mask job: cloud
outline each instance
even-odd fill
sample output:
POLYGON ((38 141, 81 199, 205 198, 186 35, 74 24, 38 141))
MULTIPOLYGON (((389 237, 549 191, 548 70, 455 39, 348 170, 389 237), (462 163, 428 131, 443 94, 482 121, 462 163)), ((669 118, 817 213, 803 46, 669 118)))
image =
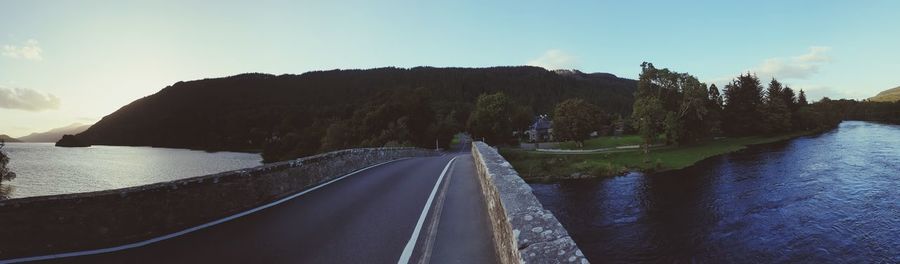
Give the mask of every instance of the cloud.
MULTIPOLYGON (((727 84, 740 74, 748 73, 754 73, 765 85, 773 78, 789 83, 793 80, 802 82, 808 80, 819 72, 821 67, 833 61, 829 53, 832 48, 824 46, 811 46, 805 54, 787 57, 776 57, 765 59, 758 65, 742 72, 727 76, 706 80, 705 82, 718 85, 721 90, 727 84)), ((815 85, 803 83, 808 87, 822 87, 815 85)))
POLYGON ((45 94, 31 89, 21 88, 8 88, 0 86, 0 108, 24 110, 27 111, 41 111, 45 110, 58 109, 60 104, 60 99, 51 94, 45 94))
POLYGON ((2 48, 2 55, 14 59, 21 59, 39 61, 43 59, 41 55, 43 51, 38 45, 38 41, 31 39, 27 40, 22 47, 14 45, 4 45, 2 48))
POLYGON ((577 59, 573 56, 561 50, 556 49, 552 49, 546 51, 543 55, 526 63, 527 65, 534 66, 542 67, 546 69, 552 70, 561 69, 576 69, 578 65, 577 59))
POLYGON ((808 53, 788 58, 780 57, 766 59, 762 64, 750 70, 758 74, 764 80, 773 78, 782 79, 807 79, 819 72, 822 65, 831 62, 831 57, 827 54, 830 50, 830 47, 814 46, 809 48, 808 53))

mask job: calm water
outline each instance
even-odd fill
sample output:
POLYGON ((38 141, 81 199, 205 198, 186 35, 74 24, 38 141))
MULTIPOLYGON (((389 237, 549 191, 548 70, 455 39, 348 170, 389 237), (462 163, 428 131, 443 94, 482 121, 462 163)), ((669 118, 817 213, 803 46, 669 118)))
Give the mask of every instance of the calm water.
POLYGON ((754 147, 747 150, 707 160, 685 170, 651 175, 636 174, 608 179, 576 181, 559 184, 532 184, 535 193, 544 205, 556 214, 591 261, 595 263, 678 262, 721 263, 900 263, 900 126, 860 122, 843 122, 838 129, 821 135, 797 139, 789 142, 754 147))
POLYGON ((17 179, 2 184, 2 193, 11 198, 57 194, 85 192, 129 187, 215 173, 261 165, 261 158, 259 154, 224 152, 210 153, 201 151, 161 148, 138 147, 98 146, 86 148, 64 148, 56 147, 51 143, 8 143, 2 150, 10 156, 9 168, 17 174, 17 179))

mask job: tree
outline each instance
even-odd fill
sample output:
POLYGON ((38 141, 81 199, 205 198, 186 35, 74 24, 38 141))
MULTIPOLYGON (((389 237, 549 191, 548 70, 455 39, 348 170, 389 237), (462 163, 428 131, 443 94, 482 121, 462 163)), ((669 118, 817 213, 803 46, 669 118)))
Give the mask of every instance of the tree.
POLYGON ((709 130, 710 134, 717 135, 722 133, 721 129, 723 101, 722 97, 719 90, 715 84, 712 84, 708 90, 708 100, 707 104, 708 114, 706 125, 709 130))
POLYGON ((5 147, 5 142, 2 140, 0 140, 0 184, 4 181, 8 181, 13 179, 17 177, 15 173, 10 171, 7 167, 9 160, 8 156, 4 153, 2 152, 2 148, 5 147))
POLYGON ((500 145, 509 143, 513 129, 512 119, 514 106, 509 98, 502 91, 494 94, 483 94, 478 97, 475 108, 471 114, 468 123, 469 130, 476 139, 484 138, 489 144, 500 145))
POLYGON ((651 64, 646 62, 642 65, 642 72, 639 79, 634 108, 633 119, 642 136, 646 136, 644 144, 646 146, 656 139, 658 131, 664 131, 668 144, 679 144, 694 141, 709 135, 709 126, 706 119, 709 114, 708 105, 710 100, 707 87, 695 77, 688 74, 675 72, 668 69, 657 69, 651 64))
POLYGON ((805 92, 801 89, 798 95, 797 103, 799 107, 806 106, 809 104, 806 97, 805 92))
POLYGON ((784 98, 784 90, 781 83, 773 78, 768 87, 763 108, 763 112, 766 126, 763 127, 761 132, 768 133, 780 133, 788 131, 791 129, 791 112, 784 98))
POLYGON ((638 87, 635 96, 635 102, 633 106, 632 121, 643 141, 642 146, 645 154, 649 152, 649 146, 652 145, 657 138, 661 130, 666 113, 663 107, 663 103, 660 99, 661 89, 655 81, 658 77, 658 70, 650 63, 645 62, 641 64, 642 70, 638 82, 638 87))
POLYGON ((796 95, 794 91, 794 90, 789 87, 785 86, 785 87, 782 91, 782 96, 783 100, 786 104, 791 112, 795 112, 797 110, 798 106, 796 95))
POLYGON ((581 99, 569 99, 558 104, 555 109, 553 117, 553 128, 554 136, 562 140, 568 140, 575 141, 578 147, 583 147, 585 140, 589 138, 591 132, 597 131, 608 119, 600 108, 581 99))
MULTIPOLYGON (((710 128, 709 121, 707 118, 709 115, 709 106, 708 90, 705 84, 701 83, 697 78, 685 73, 678 75, 681 93, 681 100, 676 118, 677 122, 676 127, 671 129, 674 133, 679 133, 671 139, 666 138, 673 144, 690 143, 705 137, 709 134, 710 128)), ((672 135, 670 132, 666 135, 672 135)))
POLYGON ((748 73, 745 75, 742 74, 725 87, 724 91, 725 99, 725 103, 723 111, 723 129, 726 134, 736 136, 746 136, 759 134, 763 129, 765 125, 762 113, 763 97, 762 95, 763 89, 757 77, 748 73))

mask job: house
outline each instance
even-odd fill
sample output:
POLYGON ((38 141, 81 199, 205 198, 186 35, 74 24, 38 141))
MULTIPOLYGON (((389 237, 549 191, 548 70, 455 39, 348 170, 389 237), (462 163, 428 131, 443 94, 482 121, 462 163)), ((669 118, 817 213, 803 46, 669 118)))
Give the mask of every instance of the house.
POLYGON ((537 117, 526 133, 528 135, 529 141, 534 142, 545 142, 553 140, 552 122, 547 115, 541 115, 537 117))

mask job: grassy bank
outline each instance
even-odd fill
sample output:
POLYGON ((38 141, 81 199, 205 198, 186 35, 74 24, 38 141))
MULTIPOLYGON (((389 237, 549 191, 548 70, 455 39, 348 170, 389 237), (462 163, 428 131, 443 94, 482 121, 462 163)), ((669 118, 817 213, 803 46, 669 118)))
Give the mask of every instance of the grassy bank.
POLYGON ((570 178, 595 177, 603 177, 620 175, 630 171, 655 172, 685 168, 707 158, 743 149, 750 145, 762 144, 782 141, 811 133, 809 132, 798 132, 789 134, 767 137, 724 138, 680 147, 666 147, 654 150, 647 155, 635 150, 604 153, 569 155, 562 155, 548 154, 512 149, 501 149, 501 154, 510 162, 523 178, 529 181, 541 181, 570 178))
POLYGON ((594 138, 584 141, 584 148, 578 148, 574 142, 563 142, 559 144, 559 149, 594 149, 607 148, 619 146, 632 145, 637 145, 641 143, 641 138, 637 135, 626 135, 622 136, 607 136, 594 138))

